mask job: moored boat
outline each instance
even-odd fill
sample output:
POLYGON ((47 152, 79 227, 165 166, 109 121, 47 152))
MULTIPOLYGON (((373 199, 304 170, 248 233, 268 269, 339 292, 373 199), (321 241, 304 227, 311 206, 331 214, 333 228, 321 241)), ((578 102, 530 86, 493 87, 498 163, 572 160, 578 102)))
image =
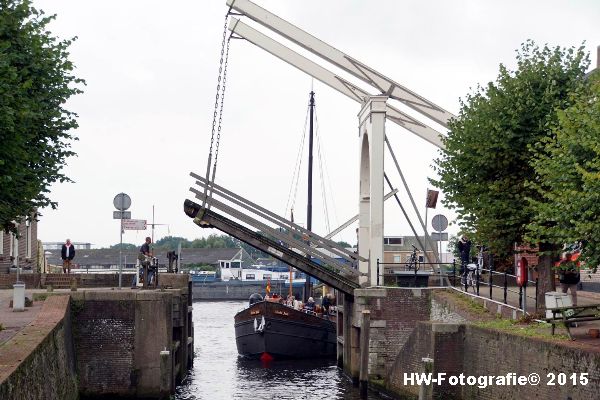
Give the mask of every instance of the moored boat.
POLYGON ((335 322, 310 311, 297 310, 282 303, 261 300, 260 295, 255 303, 251 301, 249 307, 235 314, 235 327, 236 343, 239 354, 245 357, 266 359, 313 358, 321 358, 334 357, 337 351, 335 322))

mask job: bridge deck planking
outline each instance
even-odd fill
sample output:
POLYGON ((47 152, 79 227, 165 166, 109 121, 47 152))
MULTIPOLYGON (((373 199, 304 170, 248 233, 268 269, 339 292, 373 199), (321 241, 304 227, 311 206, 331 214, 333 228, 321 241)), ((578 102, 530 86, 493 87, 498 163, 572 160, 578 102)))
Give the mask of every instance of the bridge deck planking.
POLYGON ((184 204, 184 208, 187 215, 192 218, 197 225, 203 228, 213 227, 238 239, 300 270, 330 286, 351 296, 353 295, 355 289, 361 287, 358 283, 324 266, 318 264, 275 241, 261 235, 211 210, 202 209, 200 205, 187 199, 184 204))

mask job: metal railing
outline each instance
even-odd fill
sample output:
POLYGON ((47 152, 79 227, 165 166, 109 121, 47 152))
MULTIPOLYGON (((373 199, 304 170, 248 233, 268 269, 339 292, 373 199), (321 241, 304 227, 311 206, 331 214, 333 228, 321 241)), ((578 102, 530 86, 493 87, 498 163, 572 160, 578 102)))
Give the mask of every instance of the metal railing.
POLYGON ((409 270, 405 269, 406 263, 382 263, 377 259, 377 265, 378 287, 381 268, 384 269, 383 277, 385 282, 386 278, 402 276, 408 277, 407 271, 414 273, 414 285, 409 286, 416 286, 420 275, 423 280, 427 277, 428 281, 433 278, 435 283, 435 277, 440 277, 440 286, 448 286, 442 283, 447 281, 452 287, 459 287, 468 294, 470 287, 475 295, 497 301, 501 301, 509 306, 509 293, 518 294, 518 308, 523 310, 527 309, 527 299, 532 299, 535 303, 535 309, 538 309, 538 279, 532 280, 527 280, 527 286, 517 287, 515 275, 504 272, 495 271, 492 264, 489 268, 477 268, 473 271, 475 284, 471 287, 466 280, 468 271, 465 266, 462 276, 460 265, 454 261, 450 263, 437 263, 417 262, 415 268, 409 270), (386 267, 393 269, 395 273, 385 273, 386 267), (534 294, 528 294, 528 287, 534 288, 534 294), (438 268, 432 268, 435 264, 438 268), (446 281, 442 277, 448 278, 446 281))

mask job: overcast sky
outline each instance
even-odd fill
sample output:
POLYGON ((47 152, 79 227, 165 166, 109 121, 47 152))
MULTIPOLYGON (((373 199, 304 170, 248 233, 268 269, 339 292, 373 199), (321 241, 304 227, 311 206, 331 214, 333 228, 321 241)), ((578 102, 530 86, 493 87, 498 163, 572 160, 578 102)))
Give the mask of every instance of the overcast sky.
MULTIPOLYGON (((97 247, 119 243, 119 224, 112 217, 114 195, 123 191, 132 197, 132 218, 151 221, 154 204, 156 224, 155 240, 170 234, 193 239, 213 232, 199 229, 182 211, 183 200, 194 196, 187 190, 195 183, 188 173, 205 171, 211 130, 221 40, 226 9, 225 0, 175 0, 170 2, 145 0, 34 0, 34 6, 58 17, 49 28, 59 38, 79 37, 70 49, 77 75, 87 81, 85 93, 72 98, 67 107, 79 114, 74 150, 79 156, 70 159, 65 171, 76 183, 53 185, 51 198, 59 203, 58 210, 43 210, 38 236, 42 241, 62 241, 68 237, 77 242, 91 242, 97 247)), ((515 51, 527 38, 552 45, 577 46, 584 42, 596 66, 596 46, 600 44, 600 1, 577 1, 428 1, 256 0, 259 5, 384 74, 453 113, 458 113, 459 100, 477 86, 495 80, 500 62, 513 67, 515 51)), ((281 215, 285 214, 296 158, 304 129, 310 87, 315 88, 319 134, 326 167, 329 229, 333 229, 358 212, 358 104, 248 42, 236 39, 231 45, 224 117, 216 182, 281 215)), ((386 131, 419 207, 423 207, 436 148, 389 122, 386 131)), ((395 203, 387 201, 385 235, 409 235, 411 231, 395 203)), ((316 166, 313 229, 318 233, 327 233, 321 197, 319 171, 316 166)), ((302 222, 306 217, 305 161, 295 204, 295 219, 302 222)), ((126 231, 123 241, 140 244, 149 231, 126 231)), ((388 154, 385 167, 395 187, 402 187, 388 154)), ((335 238, 355 243, 354 226, 335 238)), ((452 220, 452 213, 439 205, 428 217, 441 212, 452 220)), ((403 205, 409 206, 406 194, 401 190, 403 205)))

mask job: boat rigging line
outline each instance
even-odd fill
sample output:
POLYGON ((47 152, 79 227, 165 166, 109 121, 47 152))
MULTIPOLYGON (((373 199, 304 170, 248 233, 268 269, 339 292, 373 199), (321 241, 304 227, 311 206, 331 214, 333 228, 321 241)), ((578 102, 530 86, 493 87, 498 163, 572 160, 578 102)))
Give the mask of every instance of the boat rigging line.
POLYGON ((331 180, 329 176, 325 157, 322 154, 326 154, 319 128, 318 115, 316 107, 315 110, 315 133, 317 145, 317 152, 319 164, 319 168, 321 184, 324 218, 326 223, 326 230, 327 232, 331 231, 331 226, 329 218, 329 205, 327 197, 327 192, 331 197, 331 207, 333 210, 333 218, 337 226, 337 214, 335 208, 335 202, 332 194, 333 192, 331 184, 331 180))
POLYGON ((298 150, 297 156, 291 183, 287 201, 286 204, 285 211, 283 215, 288 215, 288 210, 293 211, 295 204, 299 182, 301 167, 302 169, 303 152, 307 129, 308 120, 309 116, 309 109, 307 106, 307 110, 305 118, 305 122, 302 136, 298 150))

